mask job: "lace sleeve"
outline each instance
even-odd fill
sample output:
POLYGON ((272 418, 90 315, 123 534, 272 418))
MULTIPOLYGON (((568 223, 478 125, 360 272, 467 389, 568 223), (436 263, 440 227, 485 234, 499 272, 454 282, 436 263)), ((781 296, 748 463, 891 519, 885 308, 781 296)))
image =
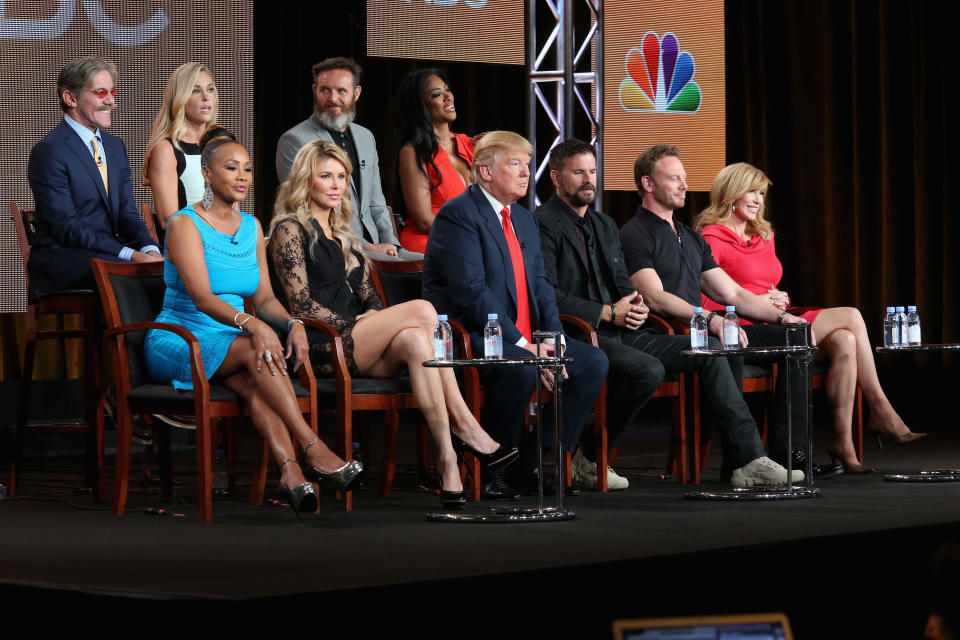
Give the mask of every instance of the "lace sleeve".
POLYGON ((309 318, 324 321, 340 331, 353 324, 353 318, 348 318, 321 305, 311 297, 308 281, 303 237, 297 222, 289 221, 277 226, 272 232, 269 243, 272 267, 286 295, 288 310, 293 316, 309 318))
POLYGON ((364 312, 371 310, 382 310, 384 306, 373 284, 368 271, 366 271, 358 289, 357 296, 360 302, 364 312))

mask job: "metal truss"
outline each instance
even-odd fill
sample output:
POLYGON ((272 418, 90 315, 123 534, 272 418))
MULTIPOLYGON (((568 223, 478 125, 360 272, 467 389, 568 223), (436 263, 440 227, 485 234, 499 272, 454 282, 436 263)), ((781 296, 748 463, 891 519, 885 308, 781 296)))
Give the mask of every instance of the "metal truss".
POLYGON ((598 176, 596 207, 602 207, 603 164, 602 123, 603 74, 602 0, 527 0, 527 59, 529 86, 528 114, 529 136, 534 149, 532 176, 528 190, 531 208, 539 206, 538 185, 545 180, 547 185, 540 189, 541 193, 552 192, 548 165, 549 151, 560 142, 573 136, 588 140, 596 148, 598 176), (583 36, 578 39, 576 32, 578 27, 583 36))

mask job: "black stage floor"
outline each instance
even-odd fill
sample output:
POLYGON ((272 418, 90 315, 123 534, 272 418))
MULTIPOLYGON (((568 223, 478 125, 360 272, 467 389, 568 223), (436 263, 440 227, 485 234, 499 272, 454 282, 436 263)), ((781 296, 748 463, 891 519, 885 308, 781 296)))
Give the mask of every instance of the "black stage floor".
MULTIPOLYGON (((20 498, 0 501, 0 592, 5 602, 111 605, 134 599, 165 600, 174 610, 213 605, 226 613, 303 606, 337 613, 336 620, 346 628, 356 623, 366 632, 426 629, 433 621, 455 624, 459 634, 510 637, 555 634, 607 638, 614 618, 775 610, 788 612, 799 637, 920 637, 929 599, 923 584, 928 558, 942 543, 960 537, 960 483, 902 484, 883 481, 882 473, 960 465, 960 436, 943 427, 926 439, 880 453, 873 442, 867 444, 867 462, 880 472, 863 476, 846 475, 819 483, 823 496, 812 500, 759 503, 712 503, 681 499, 683 489, 672 480, 655 477, 664 456, 644 452, 662 449, 663 429, 636 429, 624 444, 618 468, 631 478, 629 490, 601 495, 590 491, 567 501, 578 517, 570 522, 473 525, 428 522, 424 516, 437 499, 419 486, 411 463, 404 466, 391 497, 383 499, 369 486, 358 490, 353 513, 341 513, 332 499, 300 526, 286 508, 247 505, 245 488, 215 501, 213 523, 202 524, 193 505, 190 451, 178 454, 178 477, 185 502, 171 508, 185 517, 155 517, 142 512, 156 500, 156 492, 142 488, 132 494, 127 516, 116 518, 86 495, 68 495, 80 482, 82 468, 77 460, 35 460, 25 476, 20 498), (497 620, 512 620, 507 629, 486 626, 497 620)), ((717 480, 716 446, 706 478, 717 480)), ((721 488, 708 480, 703 488, 721 488)))

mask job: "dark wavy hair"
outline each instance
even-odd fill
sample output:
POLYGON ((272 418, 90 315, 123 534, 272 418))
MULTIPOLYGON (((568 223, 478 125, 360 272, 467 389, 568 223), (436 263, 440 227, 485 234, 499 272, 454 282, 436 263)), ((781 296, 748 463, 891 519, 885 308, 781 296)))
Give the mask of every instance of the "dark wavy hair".
POLYGON ((438 179, 435 184, 431 181, 430 187, 431 191, 440 186, 443 177, 433 159, 440 142, 436 135, 425 104, 423 94, 426 81, 432 76, 438 76, 445 84, 450 85, 446 74, 437 68, 426 68, 408 73, 401 81, 396 96, 395 122, 396 148, 399 149, 409 142, 413 148, 419 169, 429 178, 426 166, 432 166, 438 179))

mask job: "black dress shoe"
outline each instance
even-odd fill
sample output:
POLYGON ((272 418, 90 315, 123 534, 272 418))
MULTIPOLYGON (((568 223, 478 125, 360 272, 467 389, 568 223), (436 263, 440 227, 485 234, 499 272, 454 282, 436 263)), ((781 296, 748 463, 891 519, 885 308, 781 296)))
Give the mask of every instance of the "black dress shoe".
MULTIPOLYGON (((832 478, 845 472, 841 465, 820 465, 813 462, 812 469, 814 478, 825 479, 832 478)), ((802 471, 806 474, 806 453, 802 450, 798 449, 793 451, 792 460, 793 469, 802 471)), ((786 463, 782 465, 786 468, 786 463)))
MULTIPOLYGON (((534 470, 528 477, 525 483, 525 493, 528 495, 537 495, 538 489, 538 474, 534 470)), ((544 496, 553 495, 556 489, 555 478, 552 474, 544 474, 544 496)), ((568 497, 580 495, 581 490, 577 485, 564 486, 564 495, 568 497)))
POLYGON ((842 464, 831 464, 823 465, 813 464, 813 473, 815 478, 820 479, 829 479, 845 473, 845 470, 842 464))
POLYGON ((481 495, 483 499, 492 500, 496 500, 511 501, 519 499, 520 493, 505 482, 501 475, 495 471, 486 471, 483 476, 483 483, 481 489, 481 495))

